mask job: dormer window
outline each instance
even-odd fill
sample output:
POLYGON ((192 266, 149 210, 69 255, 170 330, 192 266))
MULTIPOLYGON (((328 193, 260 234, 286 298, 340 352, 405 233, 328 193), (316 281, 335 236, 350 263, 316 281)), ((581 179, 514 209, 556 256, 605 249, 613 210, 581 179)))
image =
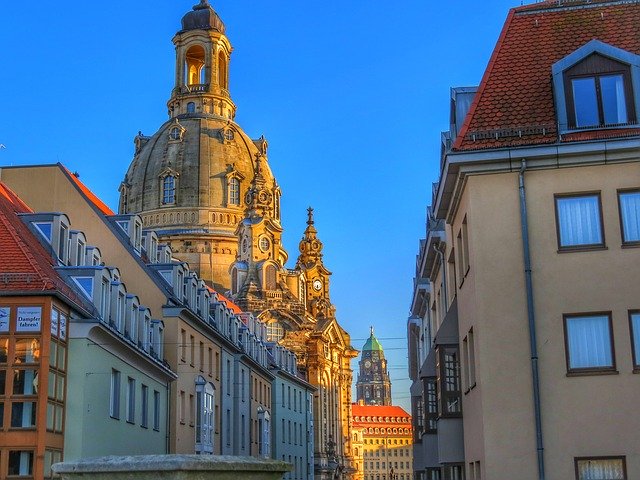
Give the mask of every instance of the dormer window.
POLYGON ((51 242, 52 238, 52 223, 50 222, 35 222, 34 224, 38 231, 50 242, 51 242))
POLYGON ((558 123, 561 131, 580 129, 591 129, 611 127, 623 127, 637 124, 637 113, 640 109, 640 56, 597 40, 594 39, 552 65, 553 83, 558 123))
POLYGON ((179 128, 177 127, 173 127, 170 131, 170 139, 172 140, 179 141, 181 138, 181 132, 179 128))
POLYGON ((240 181, 236 178, 231 178, 229 182, 229 203, 233 205, 240 205, 240 181))
POLYGON ((565 71, 565 91, 571 95, 567 97, 567 105, 569 125, 575 128, 579 128, 628 124, 635 121, 635 113, 633 107, 629 66, 612 60, 597 54, 593 54, 578 64, 565 71))
POLYGON ((175 193, 176 189, 175 184, 175 177, 172 175, 167 175, 162 182, 162 204, 165 205, 175 204, 175 193))

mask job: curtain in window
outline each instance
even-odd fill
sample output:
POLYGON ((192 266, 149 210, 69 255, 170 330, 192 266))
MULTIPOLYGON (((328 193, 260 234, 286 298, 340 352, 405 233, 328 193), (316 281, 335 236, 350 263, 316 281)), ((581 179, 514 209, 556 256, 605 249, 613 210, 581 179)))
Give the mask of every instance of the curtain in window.
POLYGON ((609 320, 608 316, 595 316, 591 317, 574 317, 566 319, 567 339, 569 354, 569 365, 571 369, 606 367, 613 366, 609 325, 609 320))
POLYGON ((620 206, 624 236, 623 241, 626 242, 633 242, 640 241, 640 192, 620 193, 620 206))
POLYGON ((582 460, 578 461, 578 476, 579 480, 625 480, 624 471, 622 459, 596 459, 592 460, 582 460))
POLYGON ((612 124, 627 123, 627 116, 623 77, 620 73, 616 75, 609 75, 600 77, 601 94, 604 113, 604 118, 605 124, 612 124))
POLYGON ((567 197, 557 198, 557 205, 559 221, 560 239, 560 245, 564 247, 568 246, 591 245, 603 243, 601 230, 599 206, 599 197, 595 196, 567 197))

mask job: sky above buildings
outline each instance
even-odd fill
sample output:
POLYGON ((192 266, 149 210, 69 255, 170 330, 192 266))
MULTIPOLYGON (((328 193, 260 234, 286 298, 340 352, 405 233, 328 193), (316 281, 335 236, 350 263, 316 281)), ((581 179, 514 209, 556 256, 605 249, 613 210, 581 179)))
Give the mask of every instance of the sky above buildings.
MULTIPOLYGON (((294 264, 305 223, 307 206, 313 206, 326 266, 333 272, 331 294, 339 321, 350 334, 355 348, 362 348, 372 324, 389 360, 393 400, 409 410, 406 326, 419 239, 425 237, 425 210, 431 199, 431 183, 437 181, 441 131, 449 129, 449 87, 478 85, 510 7, 521 5, 519 0, 458 1, 404 0, 398 2, 353 0, 328 2, 240 0, 210 0, 225 23, 234 50, 230 68, 230 92, 238 108, 236 122, 254 139, 264 134, 269 142, 269 163, 281 187, 284 242, 294 264)), ((175 60, 171 38, 180 27, 180 19, 197 0, 179 0, 94 2, 64 0, 35 2, 4 2, 0 17, 0 137, 0 165, 45 164, 62 162, 113 209, 117 210, 118 187, 133 157, 133 139, 138 131, 151 136, 167 118, 166 102, 173 87, 175 60)))

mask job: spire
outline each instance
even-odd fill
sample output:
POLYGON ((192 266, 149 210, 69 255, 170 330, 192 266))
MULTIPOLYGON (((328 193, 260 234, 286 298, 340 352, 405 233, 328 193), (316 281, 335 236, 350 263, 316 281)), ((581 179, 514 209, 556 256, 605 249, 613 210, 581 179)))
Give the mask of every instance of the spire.
POLYGON ((322 252, 323 244, 317 237, 317 231, 314 225, 313 208, 309 207, 307 211, 308 218, 306 223, 307 225, 299 245, 300 256, 298 262, 302 262, 306 264, 319 262, 322 257, 322 252))
POLYGON ((373 337, 374 335, 374 327, 372 326, 370 326, 370 336, 373 337))

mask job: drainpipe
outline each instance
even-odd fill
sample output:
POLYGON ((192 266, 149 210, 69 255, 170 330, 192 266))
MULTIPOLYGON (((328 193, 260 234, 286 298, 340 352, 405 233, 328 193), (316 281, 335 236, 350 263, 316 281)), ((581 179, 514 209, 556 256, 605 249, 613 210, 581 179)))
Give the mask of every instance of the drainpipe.
POLYGON ((529 328, 533 393, 536 435, 537 458, 538 468, 538 480, 545 480, 544 463, 544 455, 541 413, 538 359, 533 291, 532 282, 530 251, 528 228, 527 212, 524 177, 524 173, 526 169, 526 162, 523 158, 519 172, 519 191, 521 222, 521 227, 523 248, 525 281, 526 291, 528 324, 529 328))

